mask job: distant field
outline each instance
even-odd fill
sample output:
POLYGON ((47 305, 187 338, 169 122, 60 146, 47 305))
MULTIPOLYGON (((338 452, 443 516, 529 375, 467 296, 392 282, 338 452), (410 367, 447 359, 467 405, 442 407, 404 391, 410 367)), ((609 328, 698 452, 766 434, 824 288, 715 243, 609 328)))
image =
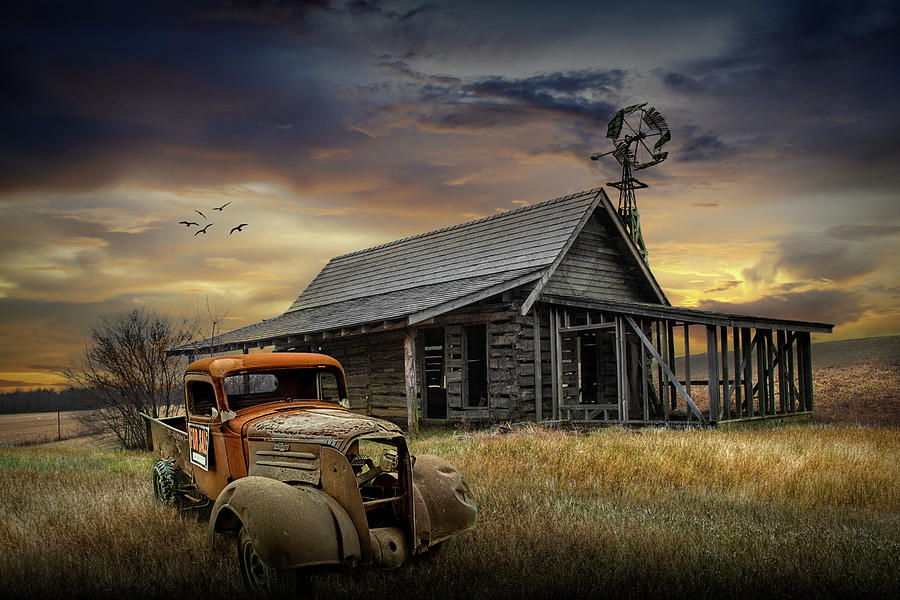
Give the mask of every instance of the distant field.
POLYGON ((55 412, 8 414, 0 414, 0 446, 11 445, 41 444, 84 437, 90 433, 78 419, 79 416, 90 415, 92 411, 64 411, 60 413, 55 412))

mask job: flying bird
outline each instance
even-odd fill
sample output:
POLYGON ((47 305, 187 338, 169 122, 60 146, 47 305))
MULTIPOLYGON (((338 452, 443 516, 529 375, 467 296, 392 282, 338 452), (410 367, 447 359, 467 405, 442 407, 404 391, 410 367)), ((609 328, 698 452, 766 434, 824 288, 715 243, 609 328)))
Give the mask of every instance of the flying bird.
POLYGON ((230 235, 237 231, 241 232, 243 227, 249 225, 246 223, 244 223, 239 225, 232 228, 229 234, 230 235))
POLYGON ((206 233, 208 228, 212 226, 215 223, 209 223, 203 228, 198 230, 194 235, 195 236, 201 233, 206 233))
POLYGON ((199 227, 199 223, 193 222, 184 221, 180 221, 179 224, 183 224, 187 226, 188 228, 193 225, 195 225, 199 227))
POLYGON ((195 213, 196 212, 201 215, 205 220, 206 218, 206 216, 200 211, 195 209, 195 213))
POLYGON ((219 207, 214 207, 213 210, 220 211, 221 211, 232 202, 230 201, 224 204, 219 207))

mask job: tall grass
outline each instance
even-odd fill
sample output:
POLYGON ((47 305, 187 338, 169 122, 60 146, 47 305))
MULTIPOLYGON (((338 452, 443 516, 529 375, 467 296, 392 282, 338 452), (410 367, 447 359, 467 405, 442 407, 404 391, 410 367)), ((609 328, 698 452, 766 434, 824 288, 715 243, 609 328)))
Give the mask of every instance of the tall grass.
MULTIPOLYGON (((454 463, 465 474, 479 503, 479 526, 430 558, 414 560, 399 570, 324 574, 314 581, 321 596, 342 598, 673 597, 895 597, 900 590, 900 439, 895 429, 833 429, 806 426, 740 431, 629 431, 611 428, 584 435, 536 429, 504 436, 482 435, 462 440, 449 436, 424 438, 413 443, 415 453, 437 453, 454 463)), ((4 597, 230 597, 243 595, 231 546, 212 552, 204 547, 205 522, 153 507, 148 473, 153 459, 142 453, 66 451, 31 448, 0 448, 0 594, 4 597)))

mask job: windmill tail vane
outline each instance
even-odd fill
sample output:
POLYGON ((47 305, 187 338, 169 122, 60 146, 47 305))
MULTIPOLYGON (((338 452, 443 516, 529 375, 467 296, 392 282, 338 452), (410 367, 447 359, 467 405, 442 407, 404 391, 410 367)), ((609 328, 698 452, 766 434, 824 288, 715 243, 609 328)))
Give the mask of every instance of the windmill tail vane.
POLYGON ((666 119, 654 107, 647 107, 647 102, 629 106, 619 110, 609 123, 606 136, 612 140, 614 145, 613 149, 590 157, 594 161, 611 154, 622 166, 622 176, 618 182, 608 182, 607 185, 619 190, 618 215, 626 231, 631 238, 645 262, 648 262, 648 255, 641 230, 639 213, 636 202, 635 191, 649 186, 633 176, 633 171, 642 170, 660 163, 667 158, 668 152, 662 150, 663 146, 672 139, 666 119))

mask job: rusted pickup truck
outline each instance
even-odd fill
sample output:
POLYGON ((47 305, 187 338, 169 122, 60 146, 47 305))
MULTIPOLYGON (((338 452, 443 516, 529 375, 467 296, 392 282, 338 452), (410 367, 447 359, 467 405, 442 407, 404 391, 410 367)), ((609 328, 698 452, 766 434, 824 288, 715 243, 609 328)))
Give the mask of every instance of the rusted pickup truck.
POLYGON ((160 454, 152 473, 155 499, 160 506, 199 507, 212 505, 207 538, 211 548, 222 532, 237 535, 239 569, 247 590, 268 596, 283 596, 301 592, 305 576, 324 566, 395 568, 411 555, 425 552, 454 535, 475 528, 477 509, 466 481, 450 463, 434 455, 411 456, 401 429, 390 422, 350 412, 343 369, 335 359, 321 354, 275 353, 213 358, 192 362, 185 375, 186 416, 157 419, 144 415, 150 448, 160 454))

